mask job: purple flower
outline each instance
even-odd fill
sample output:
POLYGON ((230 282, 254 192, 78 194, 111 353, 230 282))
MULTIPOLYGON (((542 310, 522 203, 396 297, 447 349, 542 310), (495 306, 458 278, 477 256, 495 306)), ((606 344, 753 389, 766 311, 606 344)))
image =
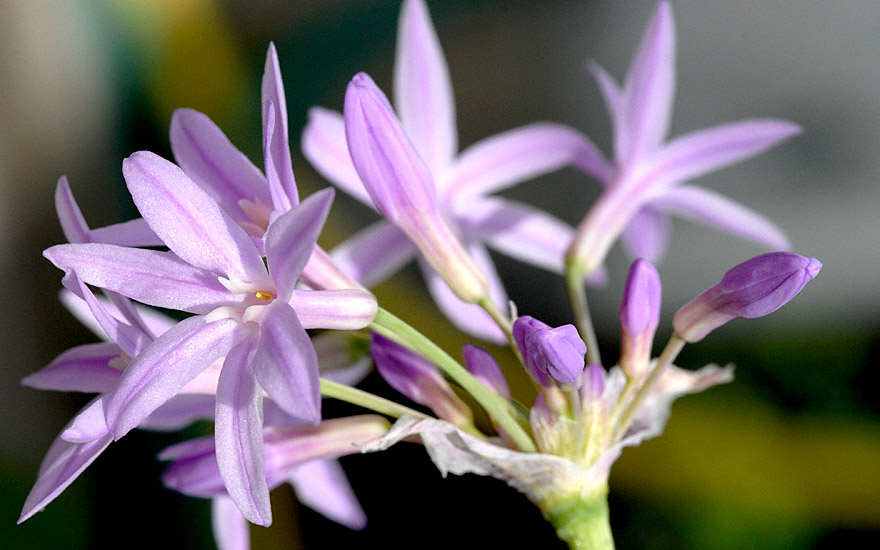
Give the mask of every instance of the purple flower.
MULTIPOLYGON (((361 415, 324 421, 318 426, 266 426, 262 430, 264 468, 268 486, 271 490, 285 482, 292 485, 300 501, 329 518, 353 529, 362 529, 366 524, 366 518, 336 458, 361 452, 359 445, 385 435, 389 426, 388 420, 375 415, 361 415)), ((214 439, 207 437, 184 442, 164 450, 158 458, 174 461, 162 477, 166 486, 192 496, 214 499, 215 538, 221 539, 241 539, 246 531, 241 513, 233 507, 227 507, 228 492, 214 439), (217 525, 218 515, 227 521, 217 525)))
MULTIPOLYGON (((506 294, 484 245, 516 258, 556 272, 562 272, 564 251, 574 232, 561 221, 531 207, 490 194, 571 163, 585 148, 586 137, 565 126, 545 123, 529 125, 484 140, 455 155, 458 148, 454 104, 447 66, 425 5, 422 0, 406 0, 401 11, 394 79, 394 102, 403 130, 422 166, 409 185, 418 185, 420 201, 432 201, 455 234, 461 238, 470 257, 488 280, 490 299, 502 307, 507 304, 506 294)), ((385 279, 417 255, 416 247, 399 228, 383 220, 352 237, 333 251, 333 258, 358 281, 369 287, 385 279)), ((303 137, 303 152, 318 171, 349 194, 371 205, 372 201, 356 171, 347 148, 343 118, 337 113, 314 107, 303 137)), ((464 303, 448 288, 439 275, 420 261, 430 292, 447 317, 463 330, 478 337, 501 344, 505 336, 480 308, 464 303)))
MULTIPOLYGON (((191 109, 178 109, 173 114, 170 127, 170 140, 175 159, 184 172, 215 201, 227 215, 250 234, 262 250, 269 225, 300 202, 292 166, 288 137, 288 127, 285 97, 276 49, 271 43, 267 53, 262 83, 262 107, 264 158, 265 175, 242 153, 237 149, 217 126, 206 115, 191 109)), ((332 263, 326 253, 316 245, 300 277, 311 289, 322 290, 354 288, 361 289, 359 285, 332 263)))
POLYGON ((473 424, 473 414, 469 407, 457 396, 438 369, 424 358, 383 336, 372 333, 371 350, 376 368, 384 380, 396 390, 418 404, 428 407, 439 417, 461 427, 473 424))
POLYGON ((215 432, 220 466, 233 499, 248 519, 264 525, 272 521, 262 457, 261 414, 263 391, 287 414, 313 422, 321 420, 317 357, 304 328, 362 328, 369 323, 377 307, 373 296, 357 290, 311 291, 294 288, 312 250, 333 196, 331 192, 319 193, 275 219, 265 237, 265 263, 252 239, 218 205, 177 166, 151 153, 139 152, 124 161, 123 172, 135 202, 145 220, 172 251, 165 252, 98 244, 74 244, 51 247, 44 254, 60 268, 74 271, 84 282, 110 290, 147 304, 195 313, 156 339, 132 360, 106 401, 106 422, 115 438, 122 437, 214 362, 224 360, 217 387, 215 432))
POLYGON ((597 64, 590 66, 604 97, 612 122, 614 156, 609 163, 594 151, 587 151, 577 165, 605 185, 606 191, 578 228, 575 240, 568 252, 569 261, 575 261, 586 274, 602 264, 610 246, 622 232, 624 243, 634 256, 656 263, 664 252, 668 230, 668 214, 677 215, 709 225, 775 249, 788 249, 788 240, 775 224, 755 212, 716 193, 681 183, 753 156, 800 132, 799 126, 781 120, 757 119, 723 125, 691 133, 664 144, 670 120, 675 86, 675 37, 671 5, 664 1, 660 5, 643 38, 622 88, 597 64))
POLYGON ((621 351, 620 364, 624 372, 631 377, 638 377, 646 371, 649 365, 654 335, 659 322, 661 287, 659 275, 653 265, 643 259, 636 259, 631 266, 618 315, 621 325, 621 351))
POLYGON ((573 325, 565 325, 553 328, 529 316, 518 317, 513 326, 513 337, 522 355, 527 371, 541 387, 548 387, 552 385, 551 379, 563 383, 575 383, 583 370, 586 346, 573 325))
POLYGON ((781 307, 796 296, 806 284, 818 274, 822 265, 817 259, 786 252, 776 252, 758 256, 736 266, 727 272, 718 283, 678 310, 673 320, 676 333, 687 342, 697 342, 714 329, 737 317, 754 318, 765 316, 781 307))

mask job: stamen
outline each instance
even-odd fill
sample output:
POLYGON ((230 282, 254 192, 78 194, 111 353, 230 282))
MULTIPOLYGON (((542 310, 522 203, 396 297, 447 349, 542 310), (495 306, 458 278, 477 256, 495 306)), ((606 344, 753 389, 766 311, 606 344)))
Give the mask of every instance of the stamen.
POLYGON ((270 301, 274 299, 274 297, 272 294, 260 291, 259 291, 257 292, 256 293, 256 297, 261 300, 270 301))

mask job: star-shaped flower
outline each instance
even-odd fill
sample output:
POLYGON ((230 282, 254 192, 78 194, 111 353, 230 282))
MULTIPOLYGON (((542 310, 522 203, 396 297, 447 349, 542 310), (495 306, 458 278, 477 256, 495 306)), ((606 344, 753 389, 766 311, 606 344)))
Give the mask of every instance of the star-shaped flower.
POLYGON ((355 290, 319 291, 299 290, 294 287, 312 251, 330 205, 331 191, 317 194, 275 219, 265 237, 265 262, 252 238, 177 166, 151 153, 140 151, 122 164, 126 182, 143 219, 172 251, 166 252, 99 244, 69 244, 49 248, 44 255, 61 269, 74 271, 81 280, 150 305, 195 313, 157 338, 133 358, 105 402, 106 425, 117 440, 140 423, 215 361, 224 359, 217 386, 215 430, 220 467, 232 498, 249 520, 266 526, 272 520, 264 471, 261 427, 263 391, 288 415, 315 423, 321 420, 317 357, 304 328, 358 329, 368 325, 376 311, 375 299, 366 292, 355 290))
MULTIPOLYGON (((457 154, 457 135, 454 103, 448 68, 423 0, 406 0, 403 5, 399 25, 394 90, 396 112, 415 154, 426 167, 438 210, 463 241, 471 258, 488 279, 492 302, 504 307, 507 302, 506 294, 486 249, 486 245, 510 256, 556 272, 563 271, 563 254, 574 233, 565 223, 529 206, 489 194, 572 163, 588 148, 585 137, 570 128, 558 124, 540 123, 513 130, 484 140, 457 154)), ((395 226, 383 220, 355 235, 332 252, 333 259, 358 281, 369 287, 391 275, 418 254, 415 245, 395 226)), ((317 170, 347 193, 368 204, 372 203, 355 169, 347 145, 343 118, 337 113, 314 107, 303 136, 303 152, 317 170)), ((420 263, 430 291, 439 307, 459 328, 479 337, 497 342, 504 341, 502 333, 479 307, 462 302, 425 261, 420 263)))
POLYGON ((589 66, 598 83, 611 118, 613 135, 613 158, 608 161, 596 156, 594 149, 587 149, 577 166, 598 179, 607 188, 600 200, 578 227, 576 238, 568 252, 569 260, 579 263, 582 272, 588 273, 601 265, 612 243, 622 234, 624 243, 633 256, 655 262, 662 256, 666 246, 669 215, 676 215, 706 224, 777 250, 789 248, 788 239, 774 223, 752 210, 712 191, 682 183, 758 154, 800 132, 800 128, 789 122, 771 119, 745 120, 693 132, 664 143, 671 117, 675 83, 675 33, 671 5, 664 1, 660 5, 643 38, 622 88, 596 63, 589 66))

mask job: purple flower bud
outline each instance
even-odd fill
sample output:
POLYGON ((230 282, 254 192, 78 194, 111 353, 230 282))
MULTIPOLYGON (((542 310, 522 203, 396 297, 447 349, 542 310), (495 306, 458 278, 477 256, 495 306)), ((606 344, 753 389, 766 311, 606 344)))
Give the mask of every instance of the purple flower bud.
POLYGON ((344 112, 346 138, 352 162, 368 194, 379 211, 410 238, 430 265, 440 274, 457 296, 466 302, 476 303, 488 295, 488 284, 485 277, 470 257, 439 211, 433 179, 427 166, 404 131, 385 96, 368 75, 359 72, 350 82, 346 92, 344 112))
POLYGON ((583 370, 586 346, 573 325, 569 325, 553 328, 529 316, 523 316, 516 320, 513 327, 513 338, 521 352, 527 371, 540 386, 547 387, 552 385, 551 377, 559 382, 574 383, 583 370))
POLYGON ((643 259, 636 259, 630 268, 622 302, 618 314, 621 325, 621 351, 620 364, 626 374, 631 377, 636 377, 645 372, 649 364, 654 334, 659 321, 661 290, 659 275, 653 265, 643 259))
POLYGON ((510 391, 505 377, 496 360, 486 351, 470 344, 466 344, 463 349, 463 353, 464 363, 467 369, 482 383, 503 397, 510 400, 510 391))
POLYGON ((598 364, 589 364, 585 367, 582 385, 580 389, 580 394, 581 400, 584 405, 598 401, 602 396, 605 390, 606 373, 603 367, 598 364))
POLYGON ((734 267, 725 274, 720 283, 705 291, 678 311, 673 320, 676 333, 687 342, 697 342, 714 329, 737 317, 748 318, 762 317, 774 311, 792 299, 817 274, 823 265, 817 259, 786 252, 774 252, 755 257, 734 267))
POLYGON ((453 391, 440 372, 432 363, 391 340, 373 332, 371 344, 371 350, 376 368, 384 380, 396 390, 413 401, 429 408, 440 418, 459 426, 472 423, 472 411, 453 391))

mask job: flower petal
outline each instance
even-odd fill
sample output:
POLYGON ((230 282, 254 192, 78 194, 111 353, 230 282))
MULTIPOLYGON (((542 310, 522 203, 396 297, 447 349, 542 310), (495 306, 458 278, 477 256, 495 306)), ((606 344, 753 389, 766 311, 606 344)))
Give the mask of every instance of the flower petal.
POLYGON ((366 287, 372 287, 380 283, 398 271, 418 254, 416 247, 400 229, 385 220, 381 220, 362 230, 334 248, 331 252, 332 259, 341 269, 366 287))
POLYGON ((251 364, 257 348, 257 339, 250 339, 232 349, 227 356, 220 375, 216 399, 215 430, 215 444, 218 467, 230 496, 246 519, 257 524, 267 526, 271 524, 272 518, 268 486, 266 481, 263 445, 262 391, 257 383, 251 364))
POLYGON ((620 163, 634 162, 657 150, 667 133, 671 115, 675 84, 675 32, 671 5, 665 1, 660 3, 656 12, 644 35, 629 72, 623 95, 622 130, 620 139, 615 141, 615 159, 620 163))
POLYGON ((136 219, 91 230, 90 235, 90 242, 112 244, 123 246, 148 247, 164 247, 165 243, 154 232, 143 218, 136 219))
POLYGON ((295 417, 318 424, 321 417, 321 405, 317 356, 309 338, 299 321, 296 312, 286 303, 276 300, 266 307, 260 322, 260 339, 252 364, 254 372, 262 387, 281 409, 295 417))
POLYGON ((103 395, 94 399, 76 415, 72 419, 67 426, 61 433, 61 439, 75 443, 84 443, 102 438, 109 434, 104 412, 105 400, 103 395))
POLYGON ((276 49, 274 43, 270 43, 267 54, 262 82, 262 118, 264 125, 264 154, 266 158, 270 159, 279 180, 286 204, 276 204, 276 209, 286 210, 299 202, 298 193, 293 171, 290 151, 286 102, 285 96, 276 49), (266 133, 270 110, 273 114, 274 122, 274 130, 266 133))
POLYGON ((224 355, 238 342, 248 336, 247 326, 233 319, 224 319, 208 323, 200 315, 182 321, 155 341, 131 362, 123 374, 116 389, 108 396, 106 408, 107 423, 115 437, 119 439, 177 393, 185 385, 213 362, 224 355))
POLYGON ((458 221, 466 234, 486 241, 488 245, 511 257, 556 273, 564 273, 564 255, 573 237, 574 230, 562 221, 530 206, 498 197, 485 197, 478 199, 474 199, 458 217, 458 221))
POLYGON ((457 134, 453 93, 447 65, 425 3, 421 0, 406 0, 403 5, 398 25, 397 44, 394 73, 394 102, 402 124, 417 150, 433 173, 440 173, 450 164, 457 150, 457 134))
POLYGON ((66 176, 62 176, 57 183, 55 194, 55 206, 61 227, 68 242, 73 243, 83 243, 90 242, 90 230, 71 192, 66 176))
POLYGON ((629 224, 622 233, 622 239, 632 258, 641 258, 652 263, 658 262, 665 254, 669 230, 669 222, 666 215, 652 208, 656 204, 652 203, 652 207, 643 207, 633 216, 629 224))
POLYGON ((303 327, 309 329, 358 330, 370 324, 375 316, 378 307, 375 297, 366 291, 344 289, 324 291, 294 290, 289 301, 303 327))
POLYGON ((679 186, 668 191, 651 202, 653 208, 688 219, 706 224, 721 230, 764 245, 773 250, 790 250, 790 243, 784 232, 773 222, 749 208, 730 199, 708 190, 690 186, 679 186))
POLYGON ((142 151, 135 153, 123 162, 123 171, 128 187, 139 210, 150 226, 175 253, 187 262, 195 266, 242 281, 254 283, 261 282, 265 277, 265 269, 259 254, 250 237, 217 204, 176 165, 150 152, 142 151))
POLYGON ((120 353, 119 347, 111 343, 95 343, 74 347, 60 354, 48 365, 42 369, 23 378, 21 383, 26 386, 41 390, 70 391, 97 393, 110 391, 115 385, 122 373, 108 364, 111 360, 119 357, 120 353))
POLYGON ((312 107, 308 113, 308 122, 302 136, 302 151, 305 157, 322 176, 351 196, 372 207, 372 203, 352 163, 347 144, 343 117, 341 113, 318 107, 312 107))
POLYGON ((150 305, 195 313, 206 313, 218 307, 237 304, 241 301, 241 296, 228 291, 212 274, 188 264, 172 253, 99 244, 75 244, 71 245, 57 245, 44 251, 44 256, 62 270, 74 270, 80 279, 86 283, 104 288, 150 305))
POLYGON ((606 70, 593 60, 587 61, 587 68, 592 74, 598 85, 611 121, 612 127, 612 134, 615 139, 615 150, 619 149, 618 140, 623 137, 622 119, 623 115, 624 101, 623 93, 615 80, 606 70))
POLYGON ((107 447, 113 439, 109 433, 102 438, 86 443, 72 443, 59 438, 54 441, 41 465, 37 480, 33 487, 28 495, 17 523, 21 523, 40 511, 53 500, 77 478, 107 447))
POLYGON ((219 550, 250 550, 249 525, 231 498, 224 496, 217 496, 212 499, 212 528, 215 542, 219 550))
POLYGON ((291 474, 290 481, 300 502, 316 511, 329 519, 355 530, 360 530, 366 527, 367 518, 354 493, 344 471, 337 460, 314 460, 305 463, 300 466, 291 474))
POLYGON ((265 205, 271 205, 266 179, 257 167, 242 153, 234 146, 218 126, 205 115, 192 109, 177 109, 172 116, 170 128, 170 143, 176 162, 193 181, 203 189, 228 213, 237 220, 247 220, 246 216, 239 206, 239 201, 243 199, 251 201, 258 200, 265 205))
POLYGON ((326 219, 333 197, 333 189, 327 189, 314 194, 291 210, 280 216, 272 222, 266 235, 266 259, 269 272, 274 280, 279 299, 284 301, 288 300, 304 267, 312 253, 314 247, 326 219))
POLYGON ((510 187, 521 182, 575 163, 585 171, 597 177, 604 177, 610 169, 602 155, 587 137, 573 129, 559 124, 539 123, 511 130, 480 141, 463 151, 452 167, 447 180, 447 196, 457 205, 468 202, 478 195, 490 194, 510 187))
POLYGON ((687 134, 671 141, 649 161, 650 165, 647 169, 652 170, 655 180, 651 185, 663 188, 694 178, 744 160, 756 155, 801 132, 801 127, 786 121, 770 119, 755 119, 717 126, 687 134))

